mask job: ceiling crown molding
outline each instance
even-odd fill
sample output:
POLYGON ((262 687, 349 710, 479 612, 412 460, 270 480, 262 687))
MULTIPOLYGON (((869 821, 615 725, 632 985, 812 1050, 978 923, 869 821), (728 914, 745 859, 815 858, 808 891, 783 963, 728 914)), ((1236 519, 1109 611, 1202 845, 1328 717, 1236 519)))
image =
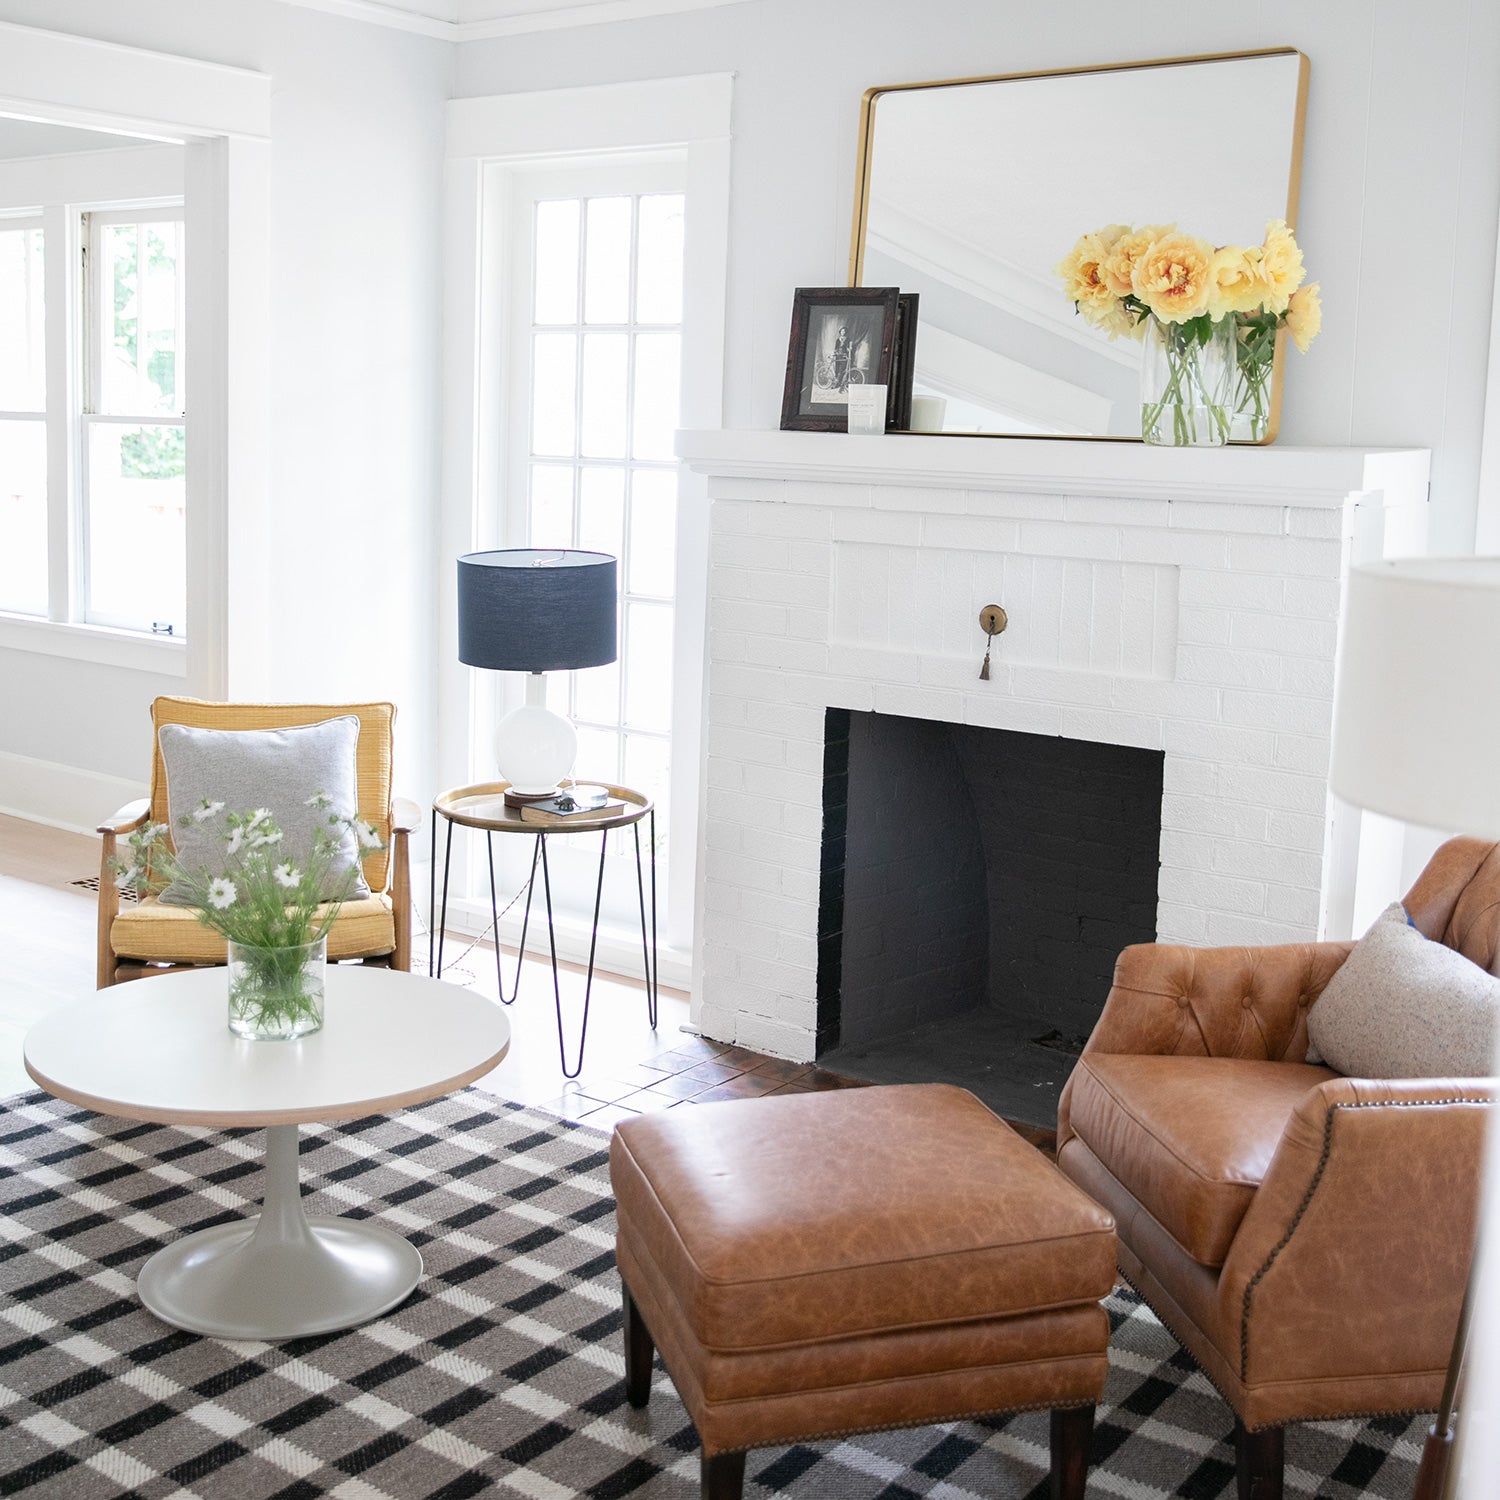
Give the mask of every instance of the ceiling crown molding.
POLYGON ((672 14, 740 3, 744 0, 286 0, 290 4, 447 41, 458 42, 672 14))

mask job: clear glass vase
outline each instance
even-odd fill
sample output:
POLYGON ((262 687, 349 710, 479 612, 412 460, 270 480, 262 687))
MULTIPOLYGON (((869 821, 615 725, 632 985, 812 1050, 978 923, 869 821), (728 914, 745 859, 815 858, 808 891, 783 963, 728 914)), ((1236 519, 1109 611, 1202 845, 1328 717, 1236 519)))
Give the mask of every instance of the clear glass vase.
POLYGON ((228 1025, 236 1035, 251 1039, 292 1039, 318 1030, 323 1023, 326 962, 326 936, 306 945, 268 947, 228 942, 228 1025))
POLYGON ((1141 432, 1145 443, 1169 446, 1219 446, 1229 440, 1235 399, 1236 364, 1234 320, 1228 316, 1211 325, 1208 340, 1200 342, 1195 325, 1164 323, 1149 315, 1145 320, 1141 374, 1141 432))
POLYGON ((1236 442, 1260 443, 1265 440, 1269 427, 1272 370, 1269 365, 1249 365, 1242 359, 1236 375, 1230 440, 1236 442))

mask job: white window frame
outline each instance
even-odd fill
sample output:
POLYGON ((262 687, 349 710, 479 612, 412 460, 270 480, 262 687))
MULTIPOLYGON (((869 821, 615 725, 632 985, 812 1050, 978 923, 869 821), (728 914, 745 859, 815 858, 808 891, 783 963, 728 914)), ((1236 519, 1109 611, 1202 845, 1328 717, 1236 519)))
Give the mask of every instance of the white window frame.
MULTIPOLYGON (((265 74, 9 23, 0 23, 0 112, 121 135, 122 151, 91 152, 75 202, 109 206, 118 163, 150 141, 185 146, 182 192, 195 272, 187 291, 188 445, 188 644, 71 621, 0 615, 0 647, 185 677, 186 690, 204 697, 269 697, 270 673, 264 603, 269 591, 274 527, 266 525, 269 392, 270 79, 265 74), (236 560, 232 577, 226 564, 232 542, 236 560)), ((4 163, 8 201, 44 203, 56 159, 41 157, 4 163)), ((76 383, 49 353, 48 405, 76 383)), ((49 484, 56 465, 73 485, 76 451, 59 451, 49 438, 49 484)), ((49 242, 68 220, 63 204, 43 212, 49 242)), ((54 544, 49 569, 68 568, 68 553, 54 544)), ((47 302, 63 294, 48 272, 47 302)), ((66 359, 77 359, 76 338, 66 359)))
MULTIPOLYGON (((677 149, 686 157, 687 242, 685 259, 681 421, 685 428, 721 427, 727 258, 731 75, 715 74, 602 86, 455 100, 447 107, 444 496, 440 545, 438 725, 443 726, 436 762, 445 784, 456 785, 486 773, 471 754, 469 726, 495 723, 497 674, 474 673, 457 663, 455 558, 463 552, 501 544, 494 496, 503 491, 506 446, 502 415, 509 409, 503 369, 505 300, 498 290, 510 286, 505 175, 535 164, 677 149)), ((704 643, 707 627, 708 519, 704 479, 680 469, 672 753, 673 818, 696 832, 683 846, 692 857, 674 859, 669 868, 660 965, 664 983, 690 986, 696 1009, 699 987, 692 942, 702 899, 702 817, 705 702, 704 643)), ((602 934, 600 965, 623 974, 640 974, 639 936, 602 934)), ((559 954, 579 958, 587 953, 588 932, 559 921, 559 954)), ((488 892, 450 903, 450 912, 488 921, 488 892)))

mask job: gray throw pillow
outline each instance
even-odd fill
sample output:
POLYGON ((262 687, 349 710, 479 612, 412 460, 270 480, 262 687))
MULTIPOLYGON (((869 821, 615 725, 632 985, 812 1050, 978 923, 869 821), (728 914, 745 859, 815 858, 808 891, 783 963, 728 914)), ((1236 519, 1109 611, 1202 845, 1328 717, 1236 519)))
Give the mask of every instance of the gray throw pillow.
POLYGON ((1309 1012, 1308 1027, 1312 1050, 1330 1067, 1347 1076, 1365 1078, 1475 1077, 1493 1075, 1500 1028, 1500 981, 1455 950, 1429 939, 1409 924, 1404 908, 1397 902, 1385 910, 1344 961, 1309 1012))
MULTIPOLYGON (((312 847, 314 830, 326 826, 330 812, 353 818, 357 812, 356 746, 361 721, 348 714, 305 726, 262 730, 216 730, 174 724, 162 725, 158 733, 167 779, 167 796, 172 839, 178 860, 189 869, 221 874, 227 865, 222 817, 182 824, 181 819, 207 801, 224 803, 226 812, 245 813, 266 807, 283 833, 282 847, 293 864, 303 863, 312 847), (322 811, 309 805, 309 799, 319 792, 327 793, 332 805, 322 811)), ((325 896, 337 890, 350 866, 359 869, 357 839, 346 827, 341 832, 338 855, 325 886, 325 896)), ((173 905, 189 905, 185 892, 174 883, 161 892, 160 901, 173 905)), ((356 899, 370 895, 361 874, 357 876, 349 898, 356 899)))

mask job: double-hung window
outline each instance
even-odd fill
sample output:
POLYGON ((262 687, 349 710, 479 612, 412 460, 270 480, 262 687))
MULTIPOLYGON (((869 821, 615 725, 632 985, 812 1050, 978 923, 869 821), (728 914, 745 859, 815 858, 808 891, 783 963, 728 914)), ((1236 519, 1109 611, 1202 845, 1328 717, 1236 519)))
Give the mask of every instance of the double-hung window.
POLYGON ((0 218, 0 538, 0 610, 45 617, 48 607, 47 417, 45 347, 44 230, 40 216, 0 218))
POLYGON ((186 634, 186 467, 184 389, 184 251, 182 206, 158 205, 92 211, 69 205, 26 217, 0 218, 0 489, 4 542, 0 552, 0 612, 180 639, 186 634))

